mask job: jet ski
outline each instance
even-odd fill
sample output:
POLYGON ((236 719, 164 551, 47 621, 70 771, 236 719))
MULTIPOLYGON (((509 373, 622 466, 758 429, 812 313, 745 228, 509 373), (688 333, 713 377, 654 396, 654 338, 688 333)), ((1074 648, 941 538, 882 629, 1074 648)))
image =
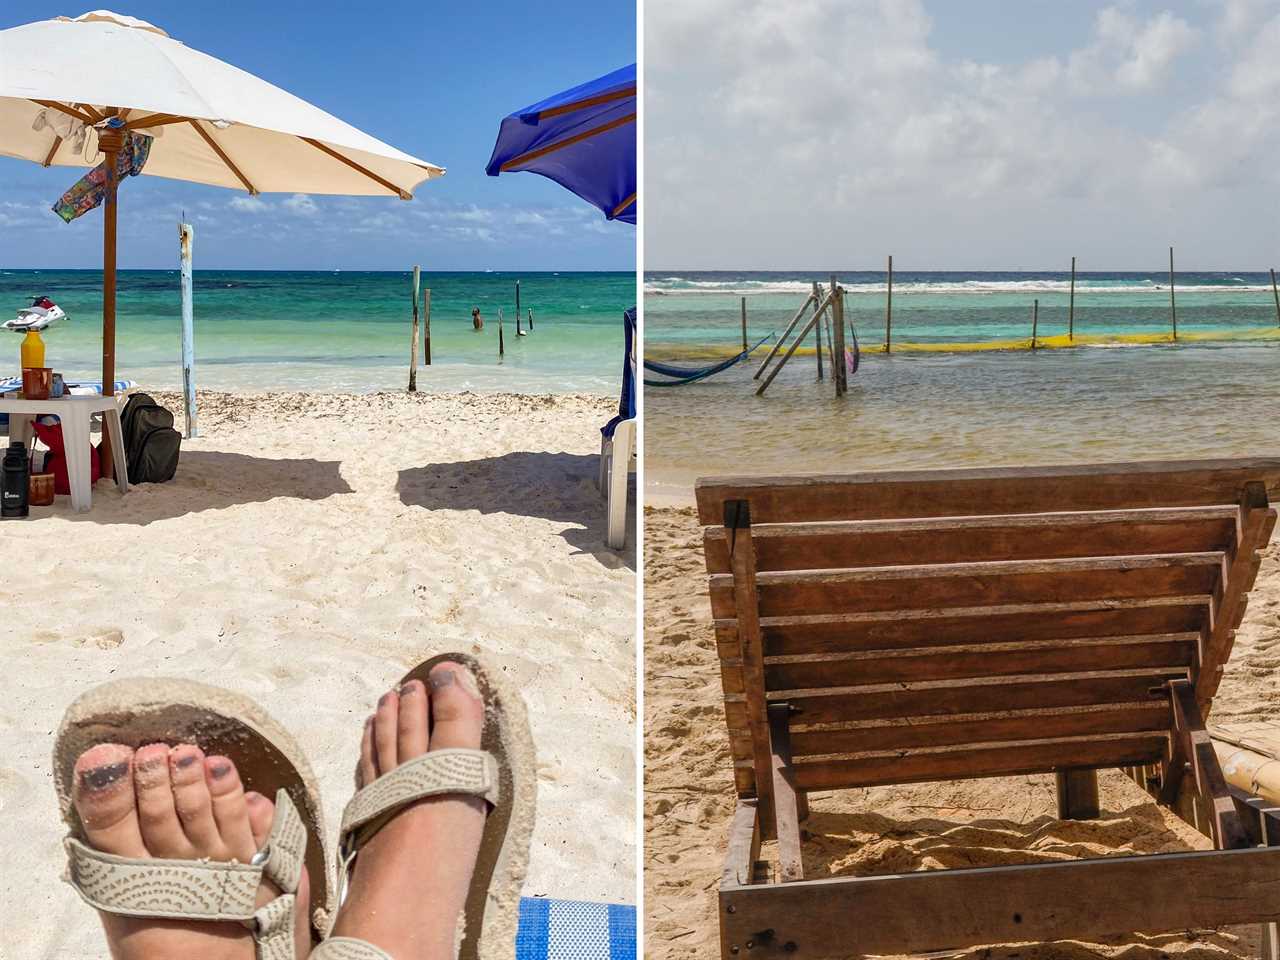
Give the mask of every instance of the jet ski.
POLYGON ((65 319, 66 315, 62 309, 46 296, 34 297, 31 306, 19 309, 16 317, 3 323, 4 328, 13 332, 24 333, 31 330, 39 331, 47 328, 59 320, 65 319))

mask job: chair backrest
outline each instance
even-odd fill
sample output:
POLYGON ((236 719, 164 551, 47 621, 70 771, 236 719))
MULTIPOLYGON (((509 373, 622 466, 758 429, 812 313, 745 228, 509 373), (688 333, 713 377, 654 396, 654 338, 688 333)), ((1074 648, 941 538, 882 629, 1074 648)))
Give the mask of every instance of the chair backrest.
POLYGON ((1151 763, 1164 753, 1172 721, 1166 682, 1180 677, 1192 680, 1205 709, 1214 694, 1275 519, 1266 494, 1280 483, 1280 458, 759 478, 701 478, 696 488, 738 792, 753 795, 761 756, 768 757, 768 704, 788 703, 796 788, 813 790, 1151 763))

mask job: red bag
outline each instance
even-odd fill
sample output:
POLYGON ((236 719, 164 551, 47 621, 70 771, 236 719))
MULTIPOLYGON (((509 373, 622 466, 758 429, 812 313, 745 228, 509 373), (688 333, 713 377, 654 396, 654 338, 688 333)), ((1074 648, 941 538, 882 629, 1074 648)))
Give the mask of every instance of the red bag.
MULTIPOLYGON (((55 493, 59 495, 70 495, 70 490, 61 424, 47 425, 37 420, 31 423, 35 434, 49 449, 44 466, 45 472, 54 472, 55 482, 55 493)), ((101 477, 101 468, 98 450, 90 443, 90 483, 96 483, 101 477)))

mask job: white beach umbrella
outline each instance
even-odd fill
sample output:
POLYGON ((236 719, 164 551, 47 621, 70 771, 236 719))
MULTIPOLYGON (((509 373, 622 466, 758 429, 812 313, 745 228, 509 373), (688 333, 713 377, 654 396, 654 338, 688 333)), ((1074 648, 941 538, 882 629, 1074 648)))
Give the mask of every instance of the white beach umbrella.
POLYGON ((77 17, 36 22, 0 31, 0 154, 53 166, 92 167, 106 159, 108 172, 104 210, 104 297, 103 388, 111 393, 114 377, 116 237, 116 156, 124 147, 126 130, 155 136, 142 174, 259 192, 394 196, 408 201, 418 183, 445 174, 444 169, 398 150, 269 83, 169 37, 163 30, 135 18, 100 10, 77 17), (105 129, 113 116, 124 123, 116 129, 105 129))

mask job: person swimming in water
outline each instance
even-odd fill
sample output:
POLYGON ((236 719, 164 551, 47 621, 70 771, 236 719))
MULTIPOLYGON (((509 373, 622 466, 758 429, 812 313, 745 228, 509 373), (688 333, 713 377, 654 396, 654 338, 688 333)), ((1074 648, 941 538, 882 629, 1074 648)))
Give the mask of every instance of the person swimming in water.
POLYGON ((483 329, 484 323, 480 314, 480 310, 478 306, 472 308, 472 314, 473 328, 478 331, 483 329))

